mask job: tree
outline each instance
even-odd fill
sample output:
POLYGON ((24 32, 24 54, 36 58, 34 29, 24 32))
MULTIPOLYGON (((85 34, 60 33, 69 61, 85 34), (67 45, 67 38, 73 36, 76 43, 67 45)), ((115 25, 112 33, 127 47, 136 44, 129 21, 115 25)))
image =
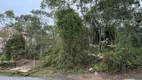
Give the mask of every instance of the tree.
POLYGON ((5 12, 0 14, 0 24, 4 26, 8 25, 6 24, 10 24, 14 23, 15 19, 15 15, 13 11, 12 10, 9 10, 5 11, 5 12))
POLYGON ((64 48, 64 52, 63 57, 65 64, 67 64, 68 67, 74 67, 76 65, 83 64, 82 60, 84 59, 84 55, 85 55, 87 54, 83 54, 83 49, 84 51, 83 44, 84 46, 86 45, 82 43, 86 42, 85 41, 83 37, 84 30, 82 22, 82 20, 79 16, 73 9, 69 8, 65 9, 63 9, 56 12, 55 17, 57 21, 57 27, 59 31, 59 33, 62 38, 64 42, 63 44, 64 48))
POLYGON ((25 54, 25 41, 23 37, 21 36, 23 35, 18 34, 14 34, 13 37, 6 42, 4 50, 4 54, 6 55, 7 60, 16 59, 18 57, 26 57, 25 54))

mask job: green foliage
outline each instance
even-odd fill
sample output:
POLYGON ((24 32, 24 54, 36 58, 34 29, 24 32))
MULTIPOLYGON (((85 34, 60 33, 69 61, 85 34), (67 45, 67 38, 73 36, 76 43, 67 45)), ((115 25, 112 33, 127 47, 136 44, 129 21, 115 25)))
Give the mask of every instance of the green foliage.
POLYGON ((15 15, 13 11, 14 10, 8 10, 4 12, 5 13, 0 14, 0 24, 4 26, 3 27, 8 24, 14 23, 15 15))
POLYGON ((80 68, 76 68, 72 70, 68 70, 67 72, 69 73, 76 74, 80 74, 85 73, 84 69, 80 68))
POLYGON ((61 63, 62 57, 61 58, 63 51, 63 46, 62 42, 63 44, 62 39, 58 39, 57 43, 55 46, 53 43, 52 47, 48 48, 47 48, 45 56, 41 59, 41 67, 45 67, 48 66, 48 67, 52 66, 53 68, 53 66, 57 68, 58 67, 62 67, 59 65, 63 63, 61 63))
POLYGON ((57 22, 57 27, 59 28, 61 36, 63 36, 65 38, 73 38, 78 36, 74 36, 80 34, 81 31, 83 26, 82 23, 82 21, 78 14, 72 9, 65 9, 57 11, 55 15, 57 22))
POLYGON ((5 39, 7 36, 8 38, 8 33, 5 31, 0 31, 0 37, 1 37, 5 39))
MULTIPOLYGON (((57 29, 64 43, 63 44, 63 53, 62 58, 64 62, 65 63, 61 65, 64 67, 74 68, 74 66, 82 65, 84 65, 79 63, 88 63, 95 62, 96 58, 101 54, 103 56, 100 56, 102 60, 99 64, 95 65, 95 69, 99 71, 113 71, 111 72, 124 71, 130 69, 138 65, 136 58, 140 55, 139 47, 138 46, 139 38, 138 38, 134 28, 136 24, 131 22, 134 21, 135 8, 130 7, 133 5, 137 6, 136 5, 140 3, 138 1, 132 0, 96 0, 94 6, 91 6, 91 4, 94 4, 93 0, 79 0, 81 1, 75 0, 68 1, 66 0, 43 0, 42 5, 42 7, 52 7, 51 10, 54 6, 55 13, 55 17, 57 26, 57 29), (72 4, 76 4, 78 9, 81 9, 80 12, 83 16, 83 21, 79 16, 75 11, 75 10, 71 9, 71 5, 74 5, 72 4), (84 16, 84 13, 86 8, 85 4, 90 4, 90 11, 87 11, 84 16), (91 58, 87 56, 86 52, 89 53, 95 53, 95 57, 90 59, 91 58), (85 46, 89 44, 96 45, 96 47, 93 47, 85 46), (88 25, 85 25, 85 29, 83 23, 88 25), (86 32, 87 30, 88 28, 88 32, 86 32), (58 10, 55 9, 58 8, 58 10), (130 25, 125 25, 128 24, 130 25)), ((50 56, 46 57, 50 59, 50 56)))
POLYGON ((65 0, 43 0, 41 5, 44 9, 45 5, 50 6, 56 7, 59 6, 65 2, 65 0))
POLYGON ((64 62, 63 62, 66 66, 68 68, 73 68, 73 67, 81 64, 82 62, 83 64, 82 60, 84 60, 84 55, 86 55, 82 53, 84 53, 83 51, 83 47, 85 46, 83 46, 85 41, 83 35, 84 37, 83 32, 84 32, 83 27, 82 21, 78 14, 72 9, 70 8, 66 8, 68 9, 63 9, 56 12, 55 16, 57 21, 57 28, 59 31, 59 33, 64 42, 63 45, 63 47, 64 51, 62 57, 64 62))
POLYGON ((95 65, 94 68, 95 70, 103 72, 101 71, 107 71, 107 67, 105 63, 99 63, 95 65))
POLYGON ((4 54, 6 55, 7 60, 9 60, 17 58, 18 56, 22 57, 25 56, 25 41, 23 37, 21 36, 23 35, 18 34, 14 34, 13 37, 6 42, 4 50, 4 54))
POLYGON ((9 11, 5 11, 4 15, 5 13, 6 17, 13 18, 15 17, 15 15, 13 11, 14 10, 7 10, 9 11))
MULTIPOLYGON (((33 59, 41 59, 41 66, 48 67, 54 67, 65 70, 70 69, 68 70, 74 69, 70 72, 75 73, 79 73, 83 71, 82 68, 84 69, 88 64, 93 64, 98 63, 94 67, 95 70, 102 71, 117 72, 126 71, 134 68, 142 64, 141 60, 142 56, 140 53, 142 52, 140 48, 142 43, 142 38, 141 31, 142 31, 140 27, 142 23, 141 19, 142 15, 140 3, 138 0, 42 0, 41 5, 42 10, 33 10, 31 15, 26 14, 26 15, 15 16, 12 10, 6 11, 2 14, 0 14, 0 23, 5 25, 7 27, 12 27, 20 32, 25 32, 27 37, 26 42, 21 35, 15 34, 12 38, 7 41, 5 46, 4 53, 0 58, 0 61, 7 60, 11 60, 13 63, 13 59, 15 59, 19 56, 24 58, 33 59), (56 21, 54 26, 49 26, 49 25, 46 19, 49 17, 56 21), (46 12, 46 7, 51 8, 51 13, 46 12)), ((0 31, 0 36, 6 40, 9 34, 0 31)))
POLYGON ((123 49, 125 50, 121 50, 120 52, 116 53, 110 53, 105 56, 104 61, 106 63, 107 69, 109 72, 123 72, 127 71, 131 69, 137 68, 139 64, 138 65, 137 59, 140 55, 141 54, 136 52, 139 50, 136 50, 132 49, 131 51, 127 49, 123 49))
POLYGON ((140 65, 137 60, 139 57, 140 56, 142 56, 141 54, 141 50, 139 48, 133 47, 131 39, 131 36, 127 35, 126 33, 122 31, 120 34, 120 36, 118 44, 116 48, 116 51, 114 52, 110 51, 112 52, 106 53, 106 54, 103 60, 103 61, 106 65, 107 66, 107 70, 110 72, 121 72, 126 71, 130 69, 133 69, 139 66, 140 65))
POLYGON ((6 54, 2 54, 0 57, 0 63, 1 63, 7 59, 5 55, 6 54))

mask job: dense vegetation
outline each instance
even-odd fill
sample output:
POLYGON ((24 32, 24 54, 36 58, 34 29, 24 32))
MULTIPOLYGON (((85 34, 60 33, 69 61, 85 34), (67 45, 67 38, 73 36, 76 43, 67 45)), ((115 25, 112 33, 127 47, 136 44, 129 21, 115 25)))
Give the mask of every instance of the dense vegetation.
MULTIPOLYGON (((142 63, 141 58, 142 60, 142 6, 139 0, 43 0, 41 3, 41 10, 31 10, 32 15, 27 15, 15 16, 13 11, 9 10, 4 13, 0 14, 0 22, 3 26, 7 27, 11 27, 15 29, 20 32, 26 32, 27 39, 25 39, 20 35, 15 34, 7 41, 5 45, 4 52, 1 56, 2 61, 5 57, 8 60, 15 59, 20 56, 23 58, 32 59, 36 59, 41 61, 41 67, 53 67, 59 69, 74 69, 79 68, 84 69, 89 67, 99 71, 116 72, 126 71, 132 69, 139 67, 142 63), (51 17, 54 21, 54 25, 49 25, 47 19, 51 17), (50 12, 46 11, 48 7, 51 11, 50 12)), ((5 37, 3 35, 1 33, 1 37, 5 37)))

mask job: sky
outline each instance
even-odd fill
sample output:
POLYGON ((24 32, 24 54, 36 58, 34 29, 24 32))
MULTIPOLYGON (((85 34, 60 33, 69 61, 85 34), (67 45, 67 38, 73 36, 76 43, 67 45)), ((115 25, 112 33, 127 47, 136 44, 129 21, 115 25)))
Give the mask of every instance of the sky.
MULTIPOLYGON (((22 15, 23 14, 30 14, 30 11, 33 9, 40 9, 40 4, 42 0, 0 0, 0 13, 3 13, 8 10, 13 10, 15 15, 18 16, 22 15)), ((49 25, 53 25, 54 23, 52 19, 50 18, 47 20, 49 25)))
MULTIPOLYGON (((0 0, 0 13, 3 13, 7 10, 13 10, 16 16, 20 16, 22 14, 30 14, 30 11, 33 9, 40 9, 40 4, 42 0, 0 0)), ((49 19, 49 24, 52 24, 50 25, 54 24, 52 19, 49 19)), ((142 5, 142 0, 141 3, 142 5)))
POLYGON ((3 13, 7 10, 13 10, 16 16, 17 15, 18 16, 22 14, 29 14, 32 9, 40 9, 40 6, 41 0, 0 0, 0 13, 3 13))
MULTIPOLYGON (((42 0, 0 0, 0 13, 2 13, 6 11, 7 10, 13 10, 16 16, 18 16, 22 14, 29 14, 32 9, 40 9, 40 4, 42 0)), ((142 5, 142 0, 141 3, 142 5)))

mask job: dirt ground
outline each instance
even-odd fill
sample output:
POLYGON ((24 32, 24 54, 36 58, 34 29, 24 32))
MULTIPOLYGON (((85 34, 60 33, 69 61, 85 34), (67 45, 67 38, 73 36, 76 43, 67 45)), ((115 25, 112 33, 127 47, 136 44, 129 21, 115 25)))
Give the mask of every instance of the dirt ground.
POLYGON ((55 80, 53 79, 58 80, 142 80, 142 67, 135 70, 131 71, 130 71, 123 73, 112 74, 100 72, 96 73, 98 74, 94 73, 80 74, 65 74, 67 75, 63 74, 62 75, 60 74, 54 74, 52 78, 52 79, 47 78, 43 80, 55 80))
MULTIPOLYGON (((62 74, 63 75, 59 74, 55 74, 57 73, 53 74, 53 78, 57 79, 58 80, 58 79, 65 80, 142 80, 142 67, 139 68, 132 71, 130 71, 123 73, 112 74, 100 72, 91 73, 83 74, 66 74, 68 75, 62 74)), ((17 61, 17 65, 18 64, 17 66, 23 66, 22 65, 32 68, 36 68, 34 67, 39 66, 40 61, 36 60, 37 61, 31 60, 26 60, 25 59, 17 61)))
POLYGON ((39 66, 40 62, 39 60, 32 60, 24 59, 20 59, 22 60, 17 60, 16 63, 16 67, 23 66, 23 65, 26 66, 33 68, 39 66))
MULTIPOLYGON (((142 80, 142 67, 139 68, 132 71, 130 71, 123 73, 112 74, 100 72, 89 73, 85 74, 66 74, 54 73, 53 76, 49 77, 44 77, 44 78, 42 77, 43 80, 142 80)), ((20 66, 25 66, 32 69, 38 66, 39 66, 40 61, 36 60, 35 61, 33 60, 29 60, 24 59, 16 61, 16 65, 17 67, 20 66)))
POLYGON ((62 75, 58 76, 60 75, 56 76, 58 75, 51 77, 45 79, 45 78, 42 80, 142 80, 142 73, 132 73, 126 74, 128 73, 123 74, 125 73, 121 74, 115 74, 111 75, 113 74, 109 75, 111 74, 102 73, 98 73, 98 75, 92 74, 78 74, 74 75, 72 74, 66 75, 62 75))

